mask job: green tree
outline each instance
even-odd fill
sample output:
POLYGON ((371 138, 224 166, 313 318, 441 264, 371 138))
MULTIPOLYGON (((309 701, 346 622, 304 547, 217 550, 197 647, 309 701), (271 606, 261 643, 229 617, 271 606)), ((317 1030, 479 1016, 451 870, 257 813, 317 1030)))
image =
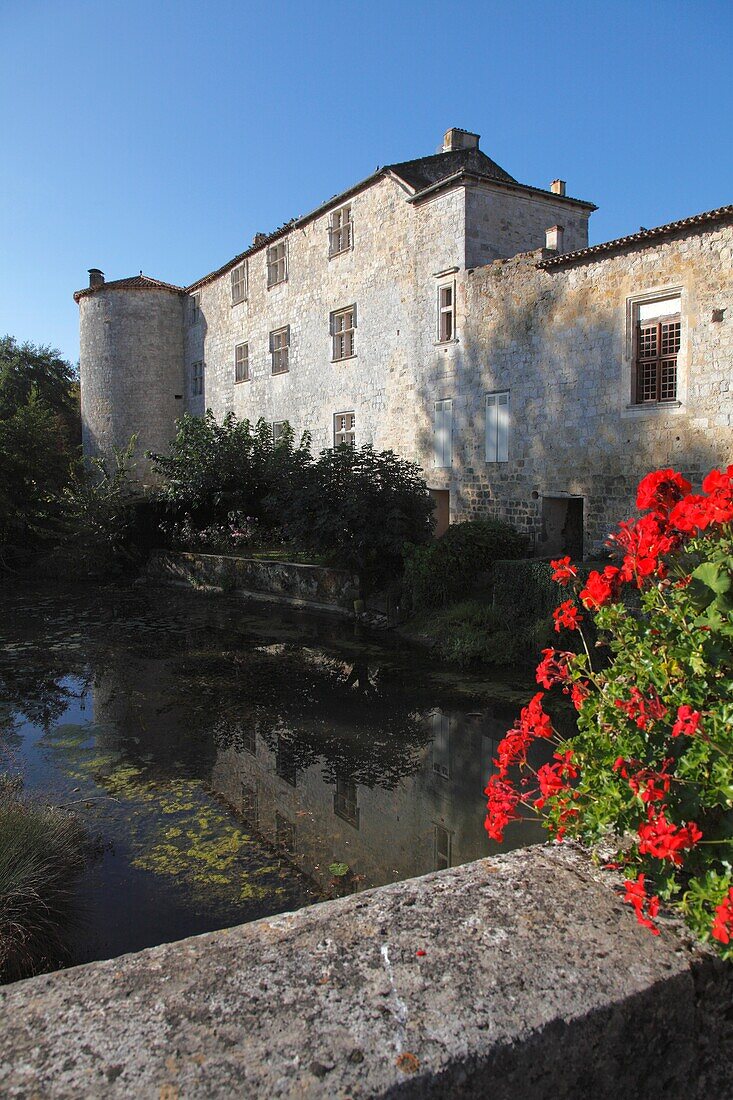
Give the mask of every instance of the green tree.
POLYGON ((363 589, 401 572, 403 547, 406 542, 420 544, 431 538, 433 504, 419 466, 401 458, 391 451, 377 452, 369 444, 359 448, 343 444, 336 448, 324 450, 306 474, 302 485, 290 491, 284 510, 288 530, 297 542, 321 555, 334 564, 358 572, 363 589))
POLYGON ((38 346, 28 343, 18 344, 13 337, 6 335, 0 339, 0 420, 8 419, 35 394, 45 407, 56 417, 68 448, 78 446, 81 441, 78 374, 74 367, 60 356, 58 351, 46 346, 38 346))

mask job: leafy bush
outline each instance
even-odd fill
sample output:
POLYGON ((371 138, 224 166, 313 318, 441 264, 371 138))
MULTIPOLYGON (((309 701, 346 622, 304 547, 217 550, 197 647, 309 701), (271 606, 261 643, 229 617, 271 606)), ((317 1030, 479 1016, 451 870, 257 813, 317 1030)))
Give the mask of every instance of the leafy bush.
POLYGON ((75 888, 77 880, 91 853, 90 842, 78 819, 65 811, 33 803, 21 796, 19 783, 0 775, 0 981, 12 981, 58 965, 65 957, 67 931, 75 916, 75 888))
POLYGON ((432 607, 440 607, 474 593, 482 575, 489 571, 496 560, 510 558, 518 558, 527 553, 527 541, 512 526, 499 519, 475 520, 449 526, 441 538, 427 546, 406 548, 404 588, 414 610, 432 607))
POLYGON ((483 663, 500 666, 515 664, 521 657, 521 639, 505 618, 490 605, 477 600, 466 600, 443 609, 432 612, 426 625, 430 634, 436 641, 436 648, 442 657, 462 667, 483 663))
POLYGON ((178 422, 178 430, 168 455, 150 454, 153 466, 162 483, 161 497, 167 502, 176 521, 181 522, 188 515, 194 528, 200 530, 212 525, 226 523, 229 512, 237 512, 256 519, 269 528, 282 524, 284 499, 297 493, 311 464, 310 437, 306 432, 296 446, 292 429, 286 424, 281 436, 275 444, 271 426, 261 418, 253 428, 249 420, 238 420, 234 413, 227 413, 220 425, 209 409, 203 418, 185 414, 178 422))
POLYGON ((678 911, 702 940, 711 939, 722 955, 733 959, 733 465, 726 472, 712 471, 703 482, 703 495, 692 495, 690 483, 670 469, 649 474, 640 485, 636 505, 647 512, 637 521, 622 523, 610 541, 619 562, 591 572, 583 585, 568 557, 553 563, 555 581, 573 586, 573 594, 554 610, 555 629, 579 633, 584 653, 545 648, 536 679, 546 690, 558 684, 570 697, 577 711, 577 733, 560 739, 543 707, 544 690, 537 693, 497 749, 497 770, 489 779, 487 829, 492 839, 501 840, 505 824, 518 816, 520 805, 544 814, 551 836, 572 835, 597 848, 612 842, 617 850, 612 864, 625 870, 625 897, 641 924, 658 934, 656 918, 663 907, 678 911), (526 752, 537 738, 556 744, 553 760, 530 777, 526 752), (599 670, 585 641, 584 626, 590 616, 608 647, 606 664, 599 670), (528 784, 514 785, 513 768, 528 772, 528 784), (636 602, 621 599, 626 591, 638 593, 636 602))
POLYGON ((324 450, 306 473, 301 486, 290 484, 284 504, 288 534, 300 545, 322 556, 329 563, 358 573, 364 586, 369 586, 401 571, 403 546, 407 542, 419 544, 431 537, 433 504, 418 466, 399 457, 391 451, 377 452, 368 444, 359 448, 343 444, 337 448, 324 450))

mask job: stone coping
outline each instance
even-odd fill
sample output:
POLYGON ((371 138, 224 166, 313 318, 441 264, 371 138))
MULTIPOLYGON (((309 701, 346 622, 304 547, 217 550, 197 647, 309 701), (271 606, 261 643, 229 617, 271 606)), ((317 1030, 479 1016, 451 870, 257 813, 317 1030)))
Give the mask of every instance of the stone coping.
POLYGON ((4 1097, 268 1098, 461 1097, 512 1100, 661 1097, 670 1100, 732 1096, 730 1012, 733 970, 690 941, 676 922, 663 922, 662 936, 654 937, 640 927, 602 874, 570 846, 537 846, 227 930, 17 983, 0 990, 0 1094, 4 1097))

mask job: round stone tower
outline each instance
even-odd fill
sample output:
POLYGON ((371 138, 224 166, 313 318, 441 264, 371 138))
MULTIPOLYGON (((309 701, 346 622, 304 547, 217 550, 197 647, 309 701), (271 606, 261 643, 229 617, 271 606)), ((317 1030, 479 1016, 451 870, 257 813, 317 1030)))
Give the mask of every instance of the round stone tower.
POLYGON ((83 451, 85 455, 103 457, 113 462, 113 448, 125 448, 133 434, 138 434, 134 474, 143 483, 151 481, 150 466, 145 451, 165 451, 174 434, 175 419, 183 414, 184 375, 183 356, 185 290, 142 275, 107 283, 100 269, 89 270, 89 286, 73 295, 80 308, 80 372, 83 451))

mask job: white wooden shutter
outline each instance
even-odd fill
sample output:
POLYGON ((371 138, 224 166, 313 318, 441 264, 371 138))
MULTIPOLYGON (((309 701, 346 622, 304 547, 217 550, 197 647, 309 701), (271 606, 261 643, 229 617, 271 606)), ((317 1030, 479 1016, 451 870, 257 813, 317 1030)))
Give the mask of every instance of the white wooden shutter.
POLYGON ((495 394, 490 394, 486 396, 486 462, 497 462, 497 403, 495 394))
POLYGON ((452 463, 452 400, 444 400, 435 403, 434 426, 434 466, 439 467, 450 467, 452 463))
POLYGON ((497 395, 496 411, 497 419, 497 450, 496 461, 501 462, 508 462, 509 434, 509 393, 502 393, 497 395))

